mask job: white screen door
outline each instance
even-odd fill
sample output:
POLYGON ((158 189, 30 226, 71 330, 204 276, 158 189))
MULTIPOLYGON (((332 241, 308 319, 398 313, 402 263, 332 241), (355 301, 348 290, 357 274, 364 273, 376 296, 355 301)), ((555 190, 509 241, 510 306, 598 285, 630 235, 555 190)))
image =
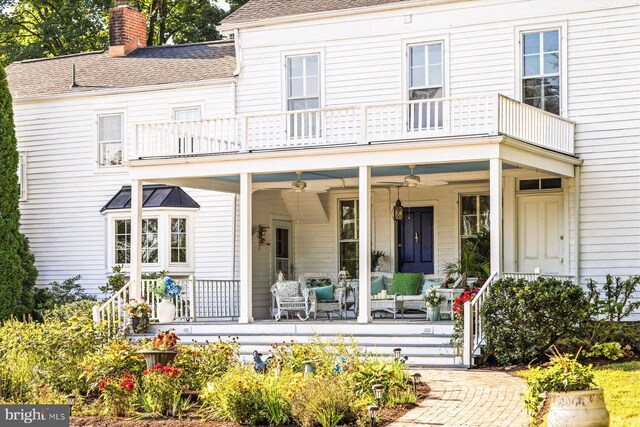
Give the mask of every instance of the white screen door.
POLYGON ((518 196, 518 271, 532 273, 539 267, 541 273, 548 274, 565 274, 563 203, 563 194, 534 195, 518 196))

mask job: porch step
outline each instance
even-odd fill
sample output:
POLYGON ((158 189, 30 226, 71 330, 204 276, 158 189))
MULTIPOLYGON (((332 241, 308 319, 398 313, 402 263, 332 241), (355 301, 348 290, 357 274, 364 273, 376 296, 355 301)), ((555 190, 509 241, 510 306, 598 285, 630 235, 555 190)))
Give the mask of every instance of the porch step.
POLYGON ((230 336, 237 337, 240 344, 240 355, 243 360, 250 362, 254 349, 267 357, 272 344, 287 342, 308 342, 316 336, 330 338, 340 335, 348 339, 353 338, 361 350, 367 353, 383 356, 390 356, 396 347, 402 348, 402 356, 408 356, 407 365, 415 366, 455 367, 453 349, 449 343, 454 326, 449 322, 436 322, 429 324, 422 322, 403 322, 362 324, 347 322, 264 322, 250 324, 202 322, 190 323, 156 324, 151 326, 149 334, 133 336, 134 340, 153 337, 158 329, 166 330, 173 328, 180 337, 183 345, 191 342, 202 343, 206 341, 215 341, 219 336, 224 338, 230 336))

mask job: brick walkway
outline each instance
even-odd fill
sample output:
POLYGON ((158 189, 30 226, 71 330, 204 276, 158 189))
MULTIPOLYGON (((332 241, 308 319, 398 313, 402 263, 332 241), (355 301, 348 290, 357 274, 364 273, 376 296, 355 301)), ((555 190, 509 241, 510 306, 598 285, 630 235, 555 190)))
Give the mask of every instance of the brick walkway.
POLYGON ((435 426, 450 427, 468 427, 472 426, 495 427, 504 426, 515 427, 527 425, 527 418, 522 401, 521 395, 525 390, 524 380, 502 372, 471 370, 419 370, 423 379, 431 388, 431 394, 420 405, 392 424, 391 427, 435 426))

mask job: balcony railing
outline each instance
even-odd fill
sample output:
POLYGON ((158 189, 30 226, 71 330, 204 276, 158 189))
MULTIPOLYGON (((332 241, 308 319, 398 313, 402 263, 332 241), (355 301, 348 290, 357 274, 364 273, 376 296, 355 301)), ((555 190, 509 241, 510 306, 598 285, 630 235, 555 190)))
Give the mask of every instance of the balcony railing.
POLYGON ((471 97, 434 99, 388 103, 381 103, 208 119, 196 121, 178 121, 137 125, 134 158, 187 156, 326 146, 357 144, 450 137, 505 135, 545 148, 567 154, 574 154, 574 123, 570 121, 501 95, 485 95, 471 97))

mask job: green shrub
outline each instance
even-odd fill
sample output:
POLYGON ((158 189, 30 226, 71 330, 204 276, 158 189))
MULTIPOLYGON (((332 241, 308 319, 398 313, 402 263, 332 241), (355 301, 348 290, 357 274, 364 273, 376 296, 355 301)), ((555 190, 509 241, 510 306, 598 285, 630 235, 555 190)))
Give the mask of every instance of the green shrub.
POLYGON ((83 361, 82 365, 83 371, 82 379, 86 381, 88 390, 93 390, 97 389, 101 379, 109 377, 117 377, 126 373, 132 374, 135 378, 139 379, 143 372, 145 364, 134 345, 125 340, 113 340, 104 346, 98 349, 96 353, 88 355, 83 361))
POLYGON ((501 279, 494 282, 481 311, 487 345, 486 350, 501 364, 526 363, 543 355, 546 350, 559 339, 565 336, 577 333, 588 317, 588 301, 581 287, 573 282, 541 277, 534 281, 516 280, 512 278, 501 279))
POLYGON ((180 376, 181 372, 179 369, 158 364, 156 367, 144 371, 142 378, 142 386, 140 392, 140 403, 142 408, 147 415, 156 416, 177 416, 181 415, 185 408, 185 403, 182 399, 183 388, 180 376))
POLYGON ((54 281, 49 284, 50 289, 52 296, 54 305, 61 305, 84 300, 95 301, 95 297, 89 294, 85 293, 83 287, 78 283, 81 278, 81 275, 77 275, 66 279, 61 283, 54 281))
POLYGON ((587 357, 603 357, 614 361, 623 357, 624 353, 623 348, 621 344, 617 342, 610 342, 606 343, 597 343, 592 346, 586 354, 587 357))
POLYGON ((529 370, 526 375, 527 379, 527 390, 524 396, 524 402, 532 423, 534 423, 539 412, 542 403, 544 399, 544 393, 555 392, 565 392, 587 390, 594 388, 594 376, 591 365, 585 366, 577 362, 577 355, 574 359, 567 355, 562 355, 554 349, 554 354, 550 357, 551 363, 550 367, 544 369, 537 367, 529 370))
POLYGON ((306 381, 304 387, 292 398, 292 412, 294 418, 300 426, 305 427, 319 426, 324 427, 333 427, 344 424, 354 423, 362 413, 364 403, 356 395, 345 376, 337 375, 329 378, 316 377, 306 381))
POLYGON ((225 341, 219 338, 217 342, 208 342, 203 345, 194 344, 186 346, 181 346, 180 350, 173 363, 174 366, 182 370, 182 375, 183 381, 190 390, 199 390, 208 383, 218 378, 231 368, 237 364, 239 355, 239 344, 235 338, 225 341))
POLYGON ((323 339, 317 336, 306 343, 302 344, 293 342, 292 343, 273 344, 271 352, 274 357, 274 363, 285 367, 295 372, 304 372, 304 362, 310 360, 314 361, 316 375, 325 376, 332 375, 336 369, 336 364, 346 367, 352 367, 359 363, 363 356, 354 339, 346 340, 341 336, 331 339, 323 339))
POLYGON ((385 401, 406 391, 410 381, 409 374, 403 370, 403 365, 394 360, 387 358, 368 358, 362 362, 355 365, 351 376, 354 386, 354 390, 358 396, 369 397, 371 401, 374 398, 372 389, 373 385, 378 384, 384 385, 385 389, 384 397, 385 401))

